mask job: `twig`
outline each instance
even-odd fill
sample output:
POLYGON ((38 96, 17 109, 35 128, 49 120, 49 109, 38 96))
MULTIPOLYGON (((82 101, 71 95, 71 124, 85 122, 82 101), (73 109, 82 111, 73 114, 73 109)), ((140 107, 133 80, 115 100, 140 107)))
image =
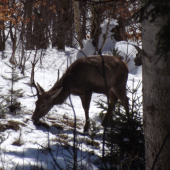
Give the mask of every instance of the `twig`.
MULTIPOLYGON (((105 72, 105 68, 104 65, 105 67, 104 61, 104 59, 101 53, 100 55, 102 59, 102 64, 103 72, 103 76, 105 83, 107 97, 108 111, 109 113, 109 98, 108 89, 106 77, 105 72)), ((108 121, 106 118, 106 123, 104 127, 103 138, 103 143, 102 156, 103 162, 106 169, 107 170, 108 168, 106 163, 105 162, 105 157, 104 159, 105 151, 104 147, 105 145, 105 137, 107 125, 107 121, 108 121)))
MULTIPOLYGON (((57 162, 53 155, 52 150, 50 147, 49 134, 49 129, 47 127, 48 133, 48 149, 51 156, 54 162, 58 169, 59 168, 61 170, 62 170, 62 169, 57 162)), ((55 169, 56 169, 56 168, 55 167, 55 169)))
MULTIPOLYGON (((77 170, 77 158, 76 143, 76 115, 73 104, 72 103, 71 97, 70 94, 70 89, 68 85, 69 98, 70 102, 74 115, 74 132, 73 130, 74 140, 73 149, 74 157, 74 161, 73 170, 77 170)), ((68 67, 68 57, 67 59, 67 69, 68 67)), ((69 79, 67 80, 69 81, 69 79)), ((67 83, 69 84, 69 82, 67 83)))

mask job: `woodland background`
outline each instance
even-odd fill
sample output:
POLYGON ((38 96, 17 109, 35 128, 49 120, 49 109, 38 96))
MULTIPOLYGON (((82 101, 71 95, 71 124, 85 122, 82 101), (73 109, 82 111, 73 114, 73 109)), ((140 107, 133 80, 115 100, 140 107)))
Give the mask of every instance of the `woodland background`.
MULTIPOLYGON (((168 11, 170 11, 169 2, 165 0, 145 0, 141 2, 140 0, 102 0, 84 1, 62 0, 50 0, 46 1, 32 0, 0 0, 0 47, 2 62, 4 61, 12 71, 8 74, 13 78, 6 76, 3 78, 11 82, 11 89, 7 98, 2 95, 1 112, 2 119, 1 132, 4 130, 4 126, 8 129, 10 122, 4 125, 5 117, 7 112, 14 115, 21 109, 13 88, 14 81, 17 81, 15 69, 19 71, 22 76, 26 75, 26 68, 31 59, 32 65, 29 64, 29 68, 37 63, 38 56, 38 67, 42 69, 45 64, 43 60, 46 52, 48 52, 51 59, 50 50, 56 49, 60 56, 64 56, 70 47, 80 51, 85 48, 84 40, 89 40, 94 49, 93 54, 102 54, 105 43, 108 38, 114 39, 113 49, 110 50, 113 55, 119 55, 119 51, 115 48, 117 42, 125 41, 129 43, 134 43, 138 52, 135 61, 139 65, 143 64, 142 69, 143 69, 143 117, 139 116, 137 110, 132 110, 132 118, 135 122, 127 120, 125 114, 121 112, 118 105, 114 120, 116 127, 110 126, 111 134, 113 134, 113 129, 116 129, 115 134, 117 140, 108 140, 108 148, 110 147, 111 153, 107 155, 103 153, 99 169, 133 169, 138 168, 145 169, 168 169, 170 156, 169 147, 170 141, 169 118, 169 103, 170 99, 169 90, 169 50, 169 36, 170 16, 168 11), (132 142, 135 136, 139 138, 138 142, 142 145, 135 145, 138 149, 132 152, 126 148, 133 148, 134 143, 128 143, 127 139, 123 137, 121 131, 124 126, 127 131, 123 134, 134 134, 131 130, 135 130, 135 135, 131 136, 132 142), (109 30, 109 24, 112 19, 117 20, 118 25, 111 30, 109 30), (107 18, 107 22, 105 31, 102 35, 102 42, 99 38, 102 32, 101 25, 107 18), (144 161, 143 129, 142 118, 144 121, 145 151, 145 159, 144 161), (120 143, 122 137, 128 144, 120 143), (127 128, 134 124, 136 128, 127 128), (10 54, 7 53, 10 46, 11 50, 10 54), (113 31, 113 36, 107 33, 113 31), (142 51, 137 48, 142 46, 142 51), (142 148, 139 152, 138 148, 142 148), (5 105, 2 104, 5 100, 5 105)), ((70 155, 75 159, 68 159, 75 163, 66 164, 65 168, 69 169, 78 169, 75 153, 70 155)), ((45 168, 42 164, 37 161, 32 168, 45 168)), ((96 104, 104 110, 107 108, 101 101, 96 104)), ((55 161, 51 164, 57 169, 62 169, 55 161)), ((138 108, 142 103, 134 104, 132 101, 132 108, 138 108)), ((19 135, 17 145, 20 144, 22 135, 19 135)), ((136 91, 133 87, 130 94, 134 94, 136 91)), ((5 164, 1 155, 1 164, 5 164)), ((50 155, 50 146, 47 146, 50 155)), ((1 143, 3 143, 3 137, 1 136, 1 143)), ((93 145, 94 137, 91 140, 93 145)), ((15 168, 22 168, 16 165, 15 168)), ((31 86, 31 82, 27 83, 31 86)), ((4 156, 6 152, 2 152, 4 156)))

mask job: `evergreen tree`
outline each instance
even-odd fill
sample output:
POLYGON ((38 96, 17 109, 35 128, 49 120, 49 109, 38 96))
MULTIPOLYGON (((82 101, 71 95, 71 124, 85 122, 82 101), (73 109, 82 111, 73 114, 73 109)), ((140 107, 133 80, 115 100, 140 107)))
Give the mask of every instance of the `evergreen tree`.
MULTIPOLYGON (((137 91, 138 91, 141 84, 141 82, 139 82, 137 86, 134 88, 134 79, 132 82, 132 89, 131 91, 129 87, 128 93, 129 91, 129 96, 131 96, 129 104, 130 106, 130 113, 128 116, 126 113, 120 103, 121 102, 118 102, 113 113, 112 118, 108 123, 106 133, 106 139, 105 143, 108 148, 109 152, 106 154, 108 159, 107 159, 110 164, 110 167, 113 168, 118 166, 124 170, 129 169, 135 169, 144 170, 144 143, 143 126, 143 122, 141 114, 141 109, 142 103, 140 99, 141 96, 137 97, 137 91)), ((108 108, 107 107, 107 103, 104 101, 100 100, 97 104, 102 110, 99 117, 103 118, 103 114, 107 113, 108 108)))
POLYGON ((21 109, 21 104, 18 100, 18 97, 22 97, 23 96, 23 92, 22 89, 20 89, 14 90, 14 84, 18 82, 20 80, 26 77, 24 76, 19 76, 17 70, 17 66, 8 64, 6 62, 6 64, 9 68, 10 66, 11 72, 9 72, 11 75, 11 77, 7 77, 2 75, 2 76, 5 80, 9 80, 11 84, 11 88, 9 90, 9 94, 3 99, 6 101, 6 105, 4 105, 7 110, 6 111, 8 110, 14 114, 16 113, 16 111, 21 109))

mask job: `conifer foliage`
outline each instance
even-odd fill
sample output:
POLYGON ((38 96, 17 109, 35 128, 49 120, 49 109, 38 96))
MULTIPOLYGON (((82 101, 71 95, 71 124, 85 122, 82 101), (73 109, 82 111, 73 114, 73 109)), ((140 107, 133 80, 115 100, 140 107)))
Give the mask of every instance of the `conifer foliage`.
POLYGON ((14 86, 14 84, 20 80, 26 77, 24 76, 19 76, 19 73, 17 71, 17 66, 8 64, 6 62, 6 64, 11 70, 11 72, 7 72, 12 76, 8 77, 4 76, 2 74, 2 76, 4 79, 9 81, 10 86, 9 93, 4 97, 3 108, 4 112, 6 109, 6 112, 9 111, 14 114, 21 109, 21 104, 18 100, 18 98, 23 96, 23 92, 22 89, 16 89, 15 91, 14 86))
MULTIPOLYGON (((144 144, 143 125, 143 121, 141 115, 142 105, 141 96, 138 96, 137 93, 142 82, 138 82, 137 86, 134 86, 135 83, 133 79, 132 84, 132 89, 128 89, 129 96, 131 96, 129 100, 130 112, 128 116, 119 102, 117 103, 113 112, 112 118, 113 119, 109 120, 108 125, 106 131, 106 140, 105 142, 108 148, 109 148, 106 155, 107 155, 107 160, 110 165, 111 168, 116 168, 118 165, 121 170, 132 169, 137 169, 144 170, 144 144)), ((107 103, 104 101, 100 100, 97 104, 99 108, 103 108, 100 114, 100 117, 103 118, 103 113, 104 115, 107 111, 107 103)))

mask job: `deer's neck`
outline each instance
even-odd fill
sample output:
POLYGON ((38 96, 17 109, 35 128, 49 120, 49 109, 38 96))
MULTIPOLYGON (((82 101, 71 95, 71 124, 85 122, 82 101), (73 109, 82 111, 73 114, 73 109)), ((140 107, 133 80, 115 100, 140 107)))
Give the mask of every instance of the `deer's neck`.
POLYGON ((68 86, 69 84, 67 82, 67 78, 65 77, 68 77, 64 74, 59 81, 55 83, 53 87, 48 91, 51 93, 52 93, 62 88, 61 92, 60 92, 56 98, 54 98, 54 104, 62 104, 67 98, 69 94, 69 86, 68 86))

